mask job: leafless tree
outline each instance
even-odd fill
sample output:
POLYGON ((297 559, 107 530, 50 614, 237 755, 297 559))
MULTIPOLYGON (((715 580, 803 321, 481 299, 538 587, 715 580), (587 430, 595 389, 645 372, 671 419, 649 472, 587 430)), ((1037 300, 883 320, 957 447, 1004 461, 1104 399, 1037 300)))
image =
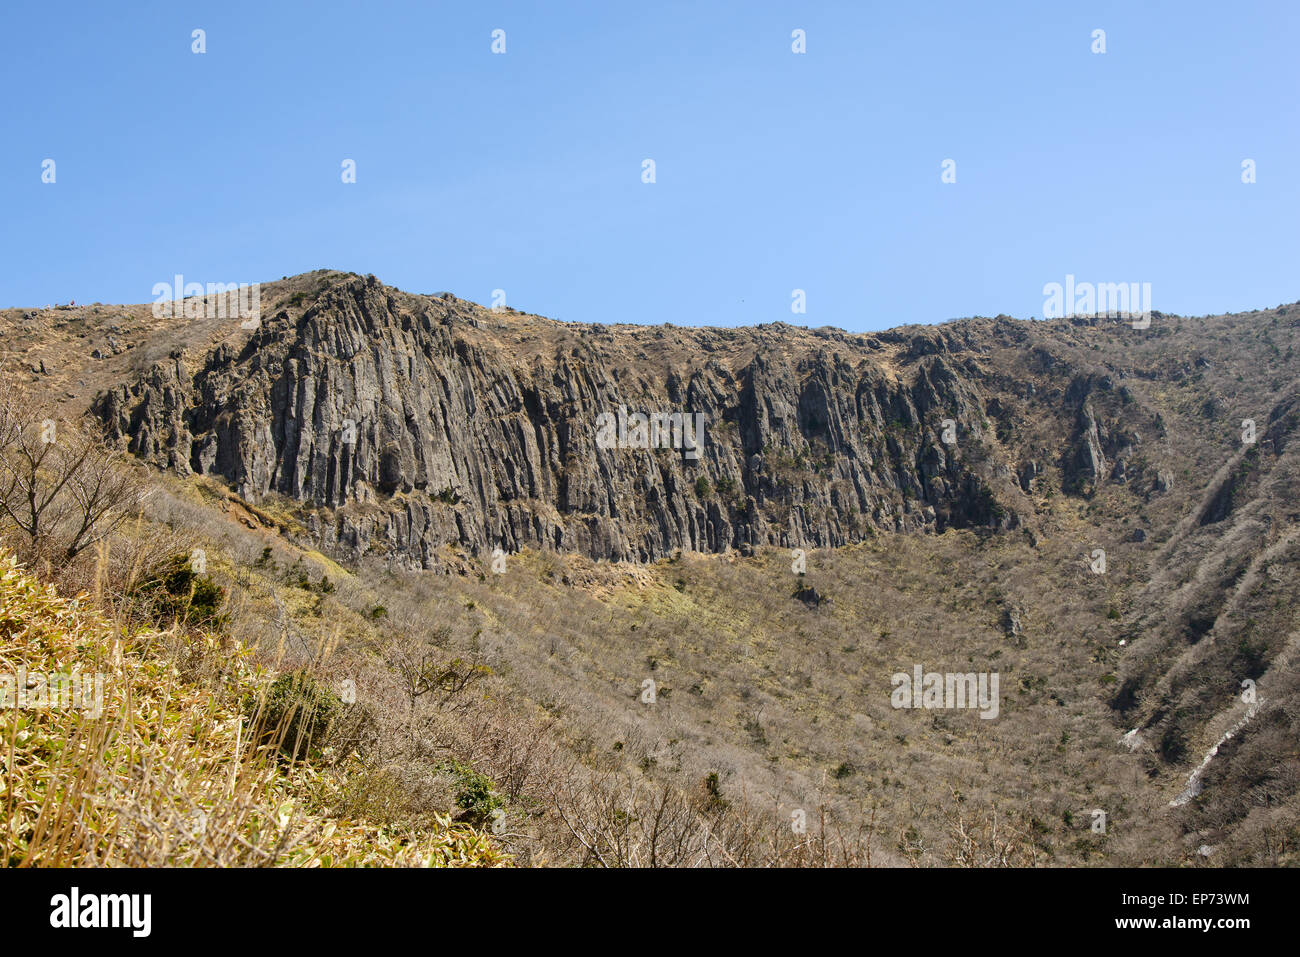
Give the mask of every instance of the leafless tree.
POLYGON ((400 636, 389 645, 384 654, 385 660, 400 679, 403 697, 407 706, 408 738, 412 747, 415 741, 417 704, 425 696, 430 694, 440 710, 459 710, 469 703, 463 694, 471 685, 492 672, 477 660, 466 660, 459 657, 447 661, 440 646, 446 643, 448 637, 444 630, 428 637, 400 636))
POLYGON ((77 423, 61 423, 33 412, 22 400, 10 397, 0 403, 0 520, 16 529, 32 555, 65 565, 115 531, 143 500, 142 486, 135 473, 91 426, 77 423))

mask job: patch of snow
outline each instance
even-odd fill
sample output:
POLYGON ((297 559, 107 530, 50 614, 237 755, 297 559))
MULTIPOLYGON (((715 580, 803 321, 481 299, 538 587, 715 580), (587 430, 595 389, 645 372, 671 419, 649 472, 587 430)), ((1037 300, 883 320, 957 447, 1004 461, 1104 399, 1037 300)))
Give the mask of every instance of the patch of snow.
POLYGON ((1256 714, 1264 701, 1261 699, 1250 706, 1245 716, 1228 730, 1208 752, 1197 767, 1189 777, 1186 787, 1181 794, 1170 803, 1169 807, 1179 807, 1186 804, 1200 793, 1203 786, 1200 779, 1203 773, 1217 753, 1221 746, 1243 728, 1256 714))

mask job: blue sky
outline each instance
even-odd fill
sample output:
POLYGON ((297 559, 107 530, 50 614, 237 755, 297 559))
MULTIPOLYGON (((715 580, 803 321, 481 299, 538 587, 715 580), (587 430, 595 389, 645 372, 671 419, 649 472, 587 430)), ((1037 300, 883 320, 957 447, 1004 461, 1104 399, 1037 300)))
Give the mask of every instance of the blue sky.
POLYGON ((96 3, 9 4, 0 36, 0 206, 4 211, 0 306, 37 306, 58 301, 147 302, 157 281, 255 282, 322 267, 359 271, 413 292, 448 291, 485 304, 499 287, 512 307, 572 321, 737 325, 776 321, 870 330, 970 315, 1041 316, 1045 282, 1151 282, 1153 309, 1188 314, 1242 310, 1300 300, 1300 3, 1276 2, 793 3, 341 2, 96 3), (793 289, 806 290, 807 314, 791 314, 793 289), (356 160, 357 183, 341 183, 342 160, 356 160), (1257 183, 1241 183, 1241 162, 1256 160, 1257 183), (791 53, 793 29, 806 30, 807 53, 791 53), (191 53, 193 29, 206 30, 206 54, 191 53), (943 160, 955 159, 957 183, 940 182, 943 160), (506 31, 506 54, 491 53, 493 29, 506 31), (1093 54, 1091 32, 1106 30, 1106 54, 1093 54), (41 183, 44 159, 56 160, 56 183, 41 183), (656 161, 656 183, 642 183, 643 159, 656 161))

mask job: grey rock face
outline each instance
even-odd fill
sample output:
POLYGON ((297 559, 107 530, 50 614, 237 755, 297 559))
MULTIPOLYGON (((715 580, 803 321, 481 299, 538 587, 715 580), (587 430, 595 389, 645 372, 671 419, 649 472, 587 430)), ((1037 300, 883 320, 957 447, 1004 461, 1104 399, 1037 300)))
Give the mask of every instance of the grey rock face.
POLYGON ((1022 638, 1022 632, 1021 615, 1019 609, 1009 607, 1004 609, 1001 622, 1005 635, 1009 638, 1018 640, 1022 638))
MULTIPOLYGON (((1015 528, 1021 493, 1012 461, 986 442, 981 372, 956 334, 933 329, 868 337, 798 331, 801 350, 782 348, 782 330, 612 330, 520 318, 520 328, 543 328, 544 335, 509 337, 509 320, 450 297, 413 297, 385 287, 372 277, 350 277, 327 288, 299 316, 282 309, 263 321, 240 349, 221 344, 199 357, 175 354, 101 397, 95 410, 134 453, 167 469, 222 477, 250 503, 277 495, 316 507, 312 528, 322 543, 357 554, 371 551, 430 568, 439 545, 456 542, 475 551, 529 546, 581 552, 598 559, 647 561, 684 549, 712 552, 762 545, 823 547, 855 542, 874 531, 941 530, 948 527, 1015 528), (601 447, 599 422, 633 412, 702 414, 704 438, 695 460, 680 448, 601 447), (875 361, 886 344, 911 365, 895 370, 875 361), (947 418, 957 433, 953 445, 941 440, 947 418), (652 352, 660 345, 675 358, 658 362, 652 352), (749 350, 742 360, 728 354, 738 344, 749 350)), ((1097 477, 1106 473, 1095 421, 1086 426, 1080 464, 1097 477)))
POLYGON ((1030 460, 1022 466, 1019 476, 1019 480, 1022 490, 1027 493, 1034 492, 1036 485, 1036 480, 1042 472, 1036 460, 1030 460))

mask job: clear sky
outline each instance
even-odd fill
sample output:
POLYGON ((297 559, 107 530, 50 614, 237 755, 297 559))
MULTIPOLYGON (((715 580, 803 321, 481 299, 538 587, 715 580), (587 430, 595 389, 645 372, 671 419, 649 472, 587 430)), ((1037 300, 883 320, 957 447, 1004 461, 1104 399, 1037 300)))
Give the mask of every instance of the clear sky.
POLYGON ((946 3, 590 2, 140 2, 10 3, 0 30, 0 204, 4 212, 0 306, 151 301, 153 285, 180 273, 193 282, 255 282, 322 267, 364 272, 412 292, 448 291, 485 304, 502 288, 508 306, 572 321, 739 325, 774 321, 865 330, 972 315, 1042 316, 1046 282, 1151 282, 1153 309, 1186 315, 1241 310, 1300 300, 1300 2, 952 2, 946 3), (807 314, 791 313, 792 290, 806 290, 807 314), (206 30, 206 54, 192 53, 192 30, 206 30), (1255 160, 1257 183, 1242 183, 1242 160, 1255 160), (792 53, 793 30, 806 31, 806 54, 792 53), (342 183, 343 160, 356 161, 356 183, 342 183), (943 160, 955 160, 956 183, 941 182, 943 160), (1105 29, 1106 53, 1092 53, 1094 29, 1105 29), (656 183, 641 182, 644 159, 654 159, 656 183), (506 53, 491 52, 495 29, 505 30, 506 53), (43 160, 55 160, 55 183, 42 183, 43 160))

